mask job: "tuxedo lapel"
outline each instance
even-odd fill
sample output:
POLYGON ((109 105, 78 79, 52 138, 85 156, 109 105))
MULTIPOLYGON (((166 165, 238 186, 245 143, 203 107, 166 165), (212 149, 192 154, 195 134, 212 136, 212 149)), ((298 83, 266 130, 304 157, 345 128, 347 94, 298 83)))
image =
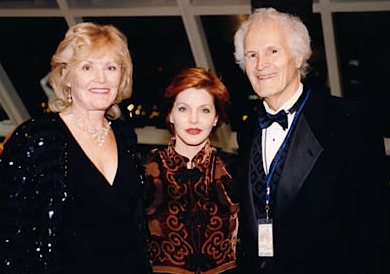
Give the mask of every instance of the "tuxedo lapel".
POLYGON ((297 127, 292 139, 290 148, 283 169, 276 194, 275 203, 275 212, 274 216, 277 218, 281 218, 296 196, 321 153, 322 153, 323 149, 319 142, 315 137, 306 120, 304 114, 302 114, 297 121, 297 127))

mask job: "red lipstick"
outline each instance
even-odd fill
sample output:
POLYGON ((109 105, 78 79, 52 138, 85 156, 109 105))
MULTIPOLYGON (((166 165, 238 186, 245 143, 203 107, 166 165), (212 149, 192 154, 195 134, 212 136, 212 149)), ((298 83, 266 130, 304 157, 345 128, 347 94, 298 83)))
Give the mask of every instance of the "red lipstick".
POLYGON ((197 128, 189 128, 187 129, 186 130, 186 131, 188 134, 195 135, 199 134, 201 131, 201 129, 197 128))

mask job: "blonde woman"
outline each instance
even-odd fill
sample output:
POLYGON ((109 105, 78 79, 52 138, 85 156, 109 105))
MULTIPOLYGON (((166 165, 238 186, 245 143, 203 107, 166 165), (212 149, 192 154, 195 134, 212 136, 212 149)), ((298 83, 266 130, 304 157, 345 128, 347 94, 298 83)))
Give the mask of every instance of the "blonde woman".
POLYGON ((126 37, 113 26, 90 23, 80 23, 69 29, 52 58, 50 83, 58 98, 49 103, 53 113, 25 122, 16 129, 5 146, 0 165, 0 216, 0 273, 146 273, 147 263, 143 233, 142 200, 143 186, 137 171, 136 150, 136 136, 131 128, 117 119, 120 114, 118 103, 132 94, 132 64, 126 37))

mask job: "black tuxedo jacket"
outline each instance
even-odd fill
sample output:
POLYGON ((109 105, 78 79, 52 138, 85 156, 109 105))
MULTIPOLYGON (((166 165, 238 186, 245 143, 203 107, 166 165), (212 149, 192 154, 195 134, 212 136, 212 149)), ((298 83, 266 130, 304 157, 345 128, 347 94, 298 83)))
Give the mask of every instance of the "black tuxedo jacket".
POLYGON ((257 117, 250 118, 248 124, 249 130, 238 135, 240 160, 228 167, 229 171, 235 179, 239 181, 237 192, 241 199, 240 224, 240 239, 243 251, 240 267, 244 273, 379 273, 379 268, 387 265, 385 248, 386 238, 387 208, 388 188, 385 176, 385 155, 383 139, 374 120, 369 118, 371 114, 354 103, 347 102, 342 99, 330 96, 325 92, 312 88, 311 93, 297 122, 297 126, 293 136, 275 196, 273 212, 274 230, 274 257, 267 259, 257 257, 257 224, 249 175, 251 147, 254 130, 257 125, 257 117))

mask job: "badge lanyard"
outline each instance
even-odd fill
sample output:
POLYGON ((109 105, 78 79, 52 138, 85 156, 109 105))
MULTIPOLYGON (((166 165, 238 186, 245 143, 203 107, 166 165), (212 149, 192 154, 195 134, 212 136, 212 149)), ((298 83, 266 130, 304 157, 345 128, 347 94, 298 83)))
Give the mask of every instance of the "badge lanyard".
MULTIPOLYGON (((308 98, 310 92, 310 88, 306 95, 304 100, 295 115, 293 121, 289 130, 280 148, 275 157, 275 162, 271 169, 270 173, 268 175, 268 166, 266 162, 266 158, 264 158, 266 173, 267 184, 266 185, 266 202, 265 209, 266 217, 258 219, 258 257, 274 257, 273 230, 272 219, 269 218, 269 212, 270 190, 270 183, 276 167, 281 157, 282 153, 286 147, 289 139, 293 130, 296 126, 297 120, 308 98)), ((266 146, 266 142, 264 142, 264 155, 265 157, 266 146)), ((267 131, 265 128, 264 135, 266 141, 266 135, 267 131)))
MULTIPOLYGON (((305 97, 294 118, 290 128, 287 134, 287 135, 275 157, 275 162, 271 169, 270 173, 268 174, 266 169, 266 180, 267 178, 266 189, 265 210, 266 216, 265 220, 268 221, 269 219, 269 213, 270 191, 270 183, 272 178, 275 171, 275 169, 281 157, 282 153, 286 147, 289 139, 293 130, 296 126, 297 120, 308 98, 311 91, 309 88, 305 97)), ((266 147, 264 143, 264 152, 266 151, 266 147)), ((265 164, 267 170, 267 165, 265 162, 265 164)), ((265 134, 266 134, 266 130, 265 129, 265 134)), ((266 139, 266 135, 265 136, 265 141, 266 139)))

